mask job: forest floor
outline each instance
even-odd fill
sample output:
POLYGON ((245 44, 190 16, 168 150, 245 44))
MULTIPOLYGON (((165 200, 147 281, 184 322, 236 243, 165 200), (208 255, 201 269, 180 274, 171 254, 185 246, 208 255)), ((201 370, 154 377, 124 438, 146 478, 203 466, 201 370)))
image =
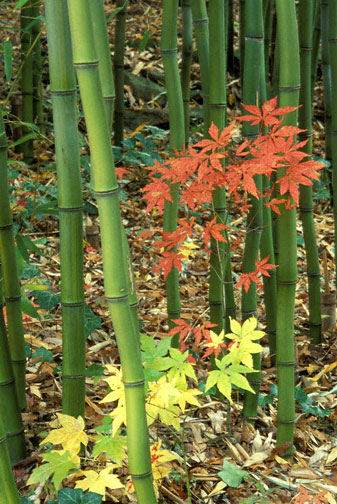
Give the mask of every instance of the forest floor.
MULTIPOLYGON (((255 426, 242 423, 242 397, 233 403, 229 413, 225 404, 214 396, 206 395, 200 399, 202 407, 188 407, 184 421, 184 437, 178 436, 157 421, 150 428, 151 440, 162 438, 165 449, 185 454, 191 493, 190 497, 192 504, 290 503, 320 502, 306 497, 303 488, 312 496, 324 493, 330 503, 336 502, 337 488, 336 397, 337 349, 335 324, 323 333, 322 344, 317 346, 310 344, 308 320, 308 295, 303 237, 299 219, 298 224, 298 277, 295 312, 295 330, 297 346, 297 393, 295 435, 295 453, 292 460, 285 459, 275 445, 277 404, 275 396, 276 370, 271 367, 267 341, 262 340, 263 347, 261 401, 255 426), (232 474, 240 480, 229 485, 219 475, 223 468, 224 459, 245 472, 232 474)), ((56 183, 55 162, 47 68, 45 63, 43 86, 45 133, 35 139, 35 163, 29 167, 22 163, 21 155, 9 149, 10 169, 19 172, 13 182, 12 207, 17 231, 34 242, 39 251, 29 250, 29 264, 25 263, 21 272, 21 281, 25 294, 36 306, 40 319, 24 315, 28 353, 27 374, 27 410, 23 413, 29 458, 13 468, 21 495, 28 495, 27 479, 32 469, 39 463, 41 434, 49 430, 49 424, 61 410, 61 370, 62 358, 61 309, 59 304, 60 260, 58 240, 58 222, 55 212, 56 183), (24 285, 32 285, 32 280, 49 284, 49 290, 36 292, 24 285)), ((139 316, 143 332, 159 341, 165 338, 168 332, 164 278, 151 270, 158 260, 158 253, 153 247, 150 233, 139 239, 138 234, 161 225, 161 217, 157 214, 145 215, 145 205, 140 190, 146 183, 146 166, 154 156, 167 156, 168 136, 168 116, 156 97, 146 98, 137 85, 130 81, 125 85, 126 111, 126 142, 124 152, 115 151, 118 165, 134 168, 134 173, 121 182, 121 205, 123 222, 127 230, 132 253, 139 303, 139 316), (145 107, 148 116, 138 117, 145 107), (150 131, 149 124, 159 129, 150 131)), ((105 364, 120 364, 109 313, 105 302, 96 206, 90 191, 88 177, 88 153, 84 122, 81 118, 81 149, 86 207, 85 280, 87 312, 87 366, 92 372, 87 378, 86 421, 87 432, 93 432, 110 410, 101 402, 107 391, 106 383, 99 379, 105 364)), ((161 87, 163 71, 159 45, 161 28, 158 1, 129 2, 127 27, 126 70, 136 76, 149 79, 161 87), (139 54, 137 48, 146 30, 150 30, 149 46, 139 54)), ((182 318, 192 325, 208 322, 208 260, 197 256, 186 264, 181 279, 182 318)), ((332 288, 334 275, 333 217, 329 196, 329 188, 323 180, 314 187, 315 205, 314 211, 321 264, 323 293, 323 249, 327 251, 327 266, 332 288)), ((173 460, 172 471, 159 485, 159 503, 188 503, 184 465, 173 460)), ((315 156, 324 157, 324 120, 322 84, 319 80, 315 88, 313 148, 315 156)), ((228 74, 228 119, 240 113, 240 89, 238 76, 228 74)), ((198 64, 194 59, 192 67, 192 107, 200 109, 201 97, 198 64)), ((128 502, 135 499, 118 490, 108 490, 105 502, 128 502)), ((0 8, 0 15, 11 26, 19 26, 9 4, 0 8)), ((245 216, 233 211, 232 222, 238 235, 244 231, 245 216)), ((241 272, 243 251, 241 244, 233 256, 234 273, 241 272)), ((259 293, 258 318, 262 330, 266 327, 263 295, 259 293)), ((49 487, 44 487, 35 501, 45 503, 51 496, 49 487)), ((197 359, 196 374, 202 380, 205 374, 205 362, 197 359)), ((196 114, 192 127, 195 140, 199 139, 201 127, 196 114)), ((4 34, 13 40, 14 48, 18 49, 17 36, 7 29, 4 34)), ((240 292, 237 288, 237 306, 240 306, 240 292)), ((42 33, 43 47, 46 51, 46 37, 42 33)), ((64 486, 73 486, 70 479, 64 486)))

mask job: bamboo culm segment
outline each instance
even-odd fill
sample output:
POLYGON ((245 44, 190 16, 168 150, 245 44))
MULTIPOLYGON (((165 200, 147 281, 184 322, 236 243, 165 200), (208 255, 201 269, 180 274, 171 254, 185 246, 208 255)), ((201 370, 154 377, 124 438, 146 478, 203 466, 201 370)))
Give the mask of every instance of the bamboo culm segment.
POLYGON ((97 200, 101 230, 105 294, 107 299, 119 349, 125 387, 129 467, 139 504, 153 504, 157 503, 153 487, 150 454, 145 408, 144 376, 137 334, 133 325, 131 312, 128 302, 127 290, 123 262, 121 223, 118 196, 118 188, 114 168, 110 137, 105 116, 103 97, 99 79, 97 56, 95 52, 88 0, 68 0, 68 5, 72 39, 73 55, 81 96, 90 144, 92 167, 92 177, 91 184, 97 200))
MULTIPOLYGON (((214 123, 222 132, 226 124, 226 64, 224 14, 225 13, 223 0, 214 0, 209 5, 209 75, 209 111, 210 123, 214 123)), ((223 242, 218 242, 212 237, 211 242, 209 293, 210 317, 211 322, 217 324, 216 331, 220 333, 224 326, 225 309, 224 304, 224 280, 225 258, 225 247, 223 242)), ((217 222, 225 223, 226 211, 226 198, 224 188, 216 188, 213 194, 212 202, 213 210, 213 216, 217 216, 217 222)))
POLYGON ((200 70, 203 99, 204 130, 204 135, 207 136, 210 125, 209 112, 209 28, 206 4, 205 0, 193 0, 191 3, 193 23, 198 55, 200 70))
MULTIPOLYGON (((21 81, 22 107, 22 121, 25 123, 33 123, 34 118, 33 115, 33 58, 32 45, 33 41, 31 24, 34 11, 34 7, 33 6, 34 0, 30 0, 21 8, 21 27, 22 33, 21 40, 22 62, 21 81)), ((25 162, 29 164, 33 161, 34 154, 33 149, 33 139, 28 139, 22 144, 20 149, 23 153, 25 162)), ((23 135, 28 135, 30 132, 30 128, 23 124, 22 131, 23 135)))
POLYGON ((190 98, 190 82, 193 47, 192 13, 191 8, 191 0, 184 0, 181 7, 182 11, 183 39, 182 56, 181 79, 182 92, 183 96, 184 110, 185 140, 185 145, 188 145, 189 141, 190 113, 189 114, 190 98))
MULTIPOLYGON (((334 226, 335 248, 337 241, 337 166, 337 147, 336 143, 337 137, 337 59, 337 28, 336 24, 337 6, 337 0, 329 0, 329 51, 331 70, 332 98, 332 115, 331 132, 333 141, 331 146, 332 148, 332 161, 333 173, 332 177, 333 195, 334 226)), ((335 287, 337 284, 337 277, 335 280, 335 287)))
MULTIPOLYGON (((169 113, 170 135, 170 147, 178 150, 182 150, 185 141, 184 112, 182 92, 177 57, 177 28, 178 0, 163 0, 161 48, 167 93, 169 113)), ((167 310, 168 312, 169 326, 173 327, 172 319, 180 318, 179 274, 177 268, 172 268, 166 279, 167 310)), ((165 201, 164 214, 164 231, 173 232, 176 228, 177 224, 178 206, 178 185, 171 186, 171 195, 173 202, 165 201)), ((176 346, 178 343, 178 337, 173 337, 172 344, 176 346)))
POLYGON ((1 182, 0 187, 0 255, 4 284, 4 293, 6 308, 9 345, 15 379, 15 386, 20 409, 24 410, 26 406, 25 381, 26 353, 24 339, 24 329, 22 320, 21 301, 21 291, 19 281, 17 268, 15 246, 13 232, 13 225, 10 207, 8 189, 7 162, 7 140, 2 115, 2 111, 0 108, 0 178, 1 182))
POLYGON ((85 417, 85 340, 84 317, 84 286, 83 263, 82 193, 80 167, 77 121, 76 86, 74 70, 72 64, 72 54, 70 32, 66 0, 45 0, 45 6, 48 41, 50 79, 51 87, 56 153, 56 160, 58 184, 58 199, 60 230, 62 328, 63 350, 63 362, 62 366, 63 380, 62 409, 65 414, 85 417))
POLYGON ((26 454, 26 450, 23 425, 15 387, 15 381, 8 342, 3 312, 3 286, 1 262, 0 265, 0 412, 5 412, 1 419, 5 433, 7 436, 7 444, 10 456, 11 462, 16 463, 25 458, 26 454))
POLYGON ((124 134, 124 64, 125 42, 126 21, 127 11, 127 0, 116 0, 116 8, 122 8, 116 15, 115 35, 114 57, 113 64, 114 68, 115 90, 116 97, 115 101, 114 120, 114 144, 121 147, 124 134))
MULTIPOLYGON (((245 49, 243 75, 243 104, 254 105, 257 99, 261 100, 261 93, 265 97, 265 72, 262 0, 256 1, 246 0, 244 11, 245 18, 244 23, 245 31, 244 36, 245 40, 244 45, 245 49)), ((250 210, 247 217, 246 235, 243 265, 243 272, 247 273, 255 270, 255 261, 258 259, 263 220, 262 207, 262 198, 249 197, 250 210)), ((246 391, 245 396, 243 415, 249 421, 254 423, 257 413, 258 394, 261 381, 261 361, 260 354, 254 354, 253 359, 254 368, 258 372, 247 375, 248 381, 256 394, 246 391)), ((257 314, 256 285, 252 283, 247 293, 242 288, 242 319, 245 320, 257 314)), ((243 136, 248 139, 255 138, 259 135, 259 125, 253 126, 243 123, 243 136)), ((258 191, 262 191, 262 176, 257 174, 254 178, 258 191)))
MULTIPOLYGON (((89 2, 94 34, 95 47, 99 62, 99 72, 105 108, 106 115, 109 131, 112 130, 114 111, 115 97, 115 89, 114 80, 107 28, 104 7, 102 0, 92 0, 89 2)), ((124 111, 124 88, 122 91, 123 109, 124 111)), ((123 15, 125 24, 126 11, 123 15)), ((116 29, 121 26, 117 23, 116 29)), ((124 72, 124 64, 123 66, 122 72, 124 72)), ((121 58, 120 53, 117 57, 121 58)), ((115 50, 118 51, 118 45, 115 50)))
MULTIPOLYGON (((320 301, 320 274, 318 250, 316 239, 313 211, 312 186, 306 186, 300 185, 300 214, 302 222, 305 245, 306 255, 309 297, 309 324, 310 336, 312 343, 317 344, 321 342, 321 324, 320 301)), ((312 112, 311 73, 312 51, 312 39, 314 8, 314 0, 307 0, 299 3, 299 20, 298 24, 299 30, 300 56, 301 86, 299 101, 302 106, 299 110, 299 128, 307 130, 301 134, 301 139, 308 141, 303 149, 310 157, 312 153, 312 112)))
POLYGON ((7 411, 3 409, 3 405, 1 405, 0 416, 0 477, 1 499, 4 504, 21 504, 21 499, 19 496, 14 477, 12 470, 11 463, 8 450, 7 443, 6 435, 2 423, 2 419, 7 413, 7 411))
MULTIPOLYGON (((89 2, 94 35, 95 48, 98 59, 99 78, 102 90, 105 108, 105 114, 110 137, 112 132, 112 125, 115 95, 113 72, 109 44, 107 28, 105 17, 103 4, 101 0, 94 0, 89 2)), ((123 254, 124 258, 123 262, 125 270, 125 277, 127 280, 129 302, 131 309, 135 328, 137 332, 139 331, 138 314, 138 302, 136 290, 130 250, 125 230, 122 225, 121 233, 122 237, 123 254)))
MULTIPOLYGON (((277 434, 277 446, 289 441, 290 446, 286 453, 293 454, 293 433, 295 417, 294 378, 295 368, 294 315, 295 295, 297 276, 297 245, 296 222, 296 209, 289 210, 284 210, 279 217, 277 226, 279 253, 277 306, 277 359, 278 393, 277 434)), ((278 28, 278 36, 280 56, 280 106, 297 106, 299 99, 300 68, 299 59, 299 46, 295 4, 295 0, 276 0, 276 8, 278 28)), ((297 110, 286 116, 285 123, 297 126, 297 110)))

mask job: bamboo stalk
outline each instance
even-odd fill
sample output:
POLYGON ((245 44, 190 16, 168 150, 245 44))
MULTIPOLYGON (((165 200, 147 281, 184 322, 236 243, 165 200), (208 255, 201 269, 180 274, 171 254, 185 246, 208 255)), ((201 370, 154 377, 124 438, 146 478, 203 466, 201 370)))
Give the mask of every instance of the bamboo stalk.
POLYGON ((325 116, 324 124, 325 130, 325 155, 327 161, 331 162, 332 156, 331 150, 332 146, 331 126, 332 104, 332 92, 331 69, 329 54, 329 43, 328 39, 329 25, 329 19, 328 0, 321 0, 320 4, 321 8, 321 56, 323 79, 324 112, 325 116))
MULTIPOLYGON (((296 261, 297 253, 296 213, 295 208, 291 210, 285 210, 278 218, 279 253, 277 311, 277 352, 278 396, 277 431, 277 446, 289 441, 290 446, 286 453, 293 454, 293 434, 295 415, 294 380, 295 367, 294 336, 294 314, 295 294, 297 278, 297 266, 296 261)), ((295 0, 276 0, 276 6, 280 60, 280 106, 297 106, 299 98, 300 68, 299 59, 299 47, 295 5, 295 0)), ((285 124, 297 125, 297 110, 286 116, 285 124)))
MULTIPOLYGON (((225 8, 223 0, 213 0, 209 5, 209 59, 210 63, 209 84, 210 95, 209 106, 210 122, 213 123, 222 131, 226 124, 226 67, 225 34, 224 22, 225 8)), ((210 318, 211 322, 217 324, 216 331, 220 333, 224 326, 225 311, 223 290, 224 286, 225 250, 223 242, 218 242, 212 238, 211 241, 209 303, 210 305, 210 318)), ((213 217, 216 216, 218 222, 224 223, 226 215, 226 198, 224 188, 217 188, 213 193, 212 203, 213 209, 213 217)))
MULTIPOLYGON (((99 64, 99 76, 105 107, 105 114, 109 133, 111 137, 112 129, 115 95, 114 82, 111 57, 110 53, 108 35, 106 22, 102 0, 93 0, 89 3, 93 27, 93 31, 95 43, 95 48, 99 64)), ((127 280, 129 304, 132 312, 135 328, 137 332, 139 331, 138 312, 138 301, 135 286, 135 282, 129 245, 127 239, 126 232, 122 226, 123 243, 122 243, 124 259, 123 263, 125 268, 125 276, 127 280)))
POLYGON ((42 97, 42 73, 43 63, 41 53, 41 40, 40 36, 41 24, 38 20, 40 13, 40 0, 34 0, 32 7, 32 17, 35 21, 32 27, 32 40, 34 44, 32 55, 32 63, 33 107, 33 122, 39 126, 40 132, 43 128, 43 120, 42 97))
MULTIPOLYGON (((22 121, 29 124, 33 123, 34 118, 33 115, 33 65, 32 42, 32 30, 30 26, 32 21, 34 12, 33 5, 34 0, 30 0, 21 8, 21 28, 22 32, 21 39, 21 47, 23 64, 21 74, 22 111, 22 121)), ((22 150, 25 162, 29 165, 33 160, 34 156, 33 147, 33 140, 30 139, 21 144, 20 152, 22 150)), ((30 128, 24 124, 22 128, 23 135, 26 135, 30 133, 30 128)))
MULTIPOLYGON (((109 45, 108 35, 104 10, 104 6, 102 0, 92 0, 89 2, 93 29, 96 53, 99 60, 99 73, 105 107, 105 111, 108 125, 110 132, 112 129, 114 110, 114 104, 116 99, 111 57, 109 45)), ((122 93, 123 103, 123 111, 124 109, 124 88, 122 93)), ((117 23, 116 29, 120 25, 117 23)), ((124 64, 122 70, 124 73, 124 64)), ((125 19, 126 13, 125 11, 124 17, 125 19)))
POLYGON ((4 504, 20 504, 21 502, 15 482, 13 474, 8 450, 6 437, 3 425, 1 419, 6 415, 5 411, 1 404, 0 417, 0 477, 1 499, 4 504))
MULTIPOLYGON (((333 173, 332 178, 333 200, 334 226, 334 232, 335 248, 337 243, 337 148, 336 144, 337 134, 337 88, 336 90, 337 84, 337 30, 336 19, 337 11, 337 0, 329 0, 328 8, 329 7, 329 53, 331 72, 332 105, 331 112, 332 112, 331 131, 332 138, 333 140, 331 144, 332 163, 333 173)), ((337 277, 336 275, 335 286, 337 283, 337 277)), ((337 261, 335 257, 335 265, 337 261)))
POLYGON ((116 0, 116 8, 122 8, 116 16, 115 37, 113 66, 114 66, 115 91, 116 97, 115 101, 114 122, 114 144, 121 147, 124 134, 124 64, 125 42, 126 19, 127 13, 127 0, 116 0))
POLYGON ((97 201, 101 227, 104 281, 105 291, 118 345, 125 389, 128 454, 130 473, 133 480, 139 504, 153 504, 157 503, 153 487, 149 444, 145 408, 144 375, 137 335, 133 325, 128 299, 123 263, 121 224, 118 196, 118 188, 115 174, 109 133, 105 116, 104 103, 99 79, 98 66, 87 0, 68 0, 69 17, 71 29, 74 63, 80 88, 81 96, 90 144, 92 164, 92 187, 97 201))
MULTIPOLYGON (((244 12, 245 16, 244 25, 246 31, 244 35, 245 39, 244 45, 245 49, 243 75, 243 103, 249 105, 254 105, 260 98, 261 93, 265 99, 266 94, 265 87, 265 61, 264 56, 263 11, 262 1, 246 0, 244 12)), ((243 272, 247 273, 255 270, 255 262, 258 258, 263 221, 262 206, 262 199, 249 196, 249 203, 251 207, 247 217, 245 246, 243 264, 243 272)), ((247 421, 254 423, 257 413, 258 396, 261 380, 261 361, 260 354, 254 354, 253 359, 254 369, 259 371, 248 375, 248 379, 255 394, 246 391, 243 414, 247 421)), ((242 290, 242 316, 243 320, 257 315, 256 284, 252 282, 248 291, 242 290)), ((259 125, 253 126, 243 123, 243 134, 245 138, 256 138, 259 134, 259 125)), ((254 178, 258 190, 262 191, 262 176, 257 174, 254 178)))
MULTIPOLYGON (((312 186, 306 186, 300 185, 300 214, 302 222, 305 245, 307 264, 307 270, 309 293, 309 322, 310 336, 312 343, 317 344, 321 343, 321 324, 320 301, 320 273, 318 252, 313 213, 312 186)), ((314 12, 314 4, 313 0, 301 0, 299 7, 299 31, 300 53, 301 80, 300 103, 302 106, 299 110, 299 128, 307 130, 302 133, 300 139, 309 141, 302 149, 311 156, 312 152, 312 128, 311 73, 313 20, 314 12)))
POLYGON ((26 356, 24 340, 24 331, 22 319, 21 304, 21 293, 17 269, 16 256, 13 232, 13 224, 9 201, 7 167, 7 141, 2 116, 2 112, 0 108, 0 219, 0 252, 4 284, 4 291, 7 316, 8 334, 10 351, 15 379, 15 385, 20 409, 24 410, 26 406, 25 383, 25 374, 26 356))
MULTIPOLYGON (((170 147, 181 151, 184 144, 185 136, 183 99, 177 57, 177 28, 178 0, 163 0, 161 47, 167 93, 169 113, 170 135, 170 147)), ((180 312, 179 277, 177 268, 172 268, 166 279, 167 309, 169 322, 169 326, 173 327, 172 319, 179 318, 180 312)), ((171 195, 173 202, 165 201, 164 214, 164 231, 172 232, 176 229, 178 208, 178 187, 175 185, 171 187, 171 195)), ((178 341, 178 337, 173 339, 173 345, 177 345, 178 341)))
POLYGON ((24 429, 23 425, 15 387, 15 381, 8 342, 3 312, 3 284, 1 262, 0 265, 0 412, 6 412, 1 419, 4 430, 7 436, 7 444, 12 464, 16 463, 25 458, 26 454, 26 450, 24 433, 24 429))
POLYGON ((204 135, 207 136, 210 125, 209 112, 209 31, 208 18, 205 0, 193 0, 191 4, 192 12, 193 24, 197 48, 200 70, 201 81, 203 101, 204 127, 204 135))
POLYGON ((185 144, 188 145, 189 141, 190 115, 190 80, 193 49, 192 18, 191 0, 183 0, 181 8, 182 8, 182 24, 183 30, 182 53, 181 81, 184 109, 185 144))
POLYGON ((60 230, 62 329, 63 349, 63 386, 62 409, 65 414, 85 417, 85 340, 84 317, 83 244, 83 210, 77 121, 76 84, 72 61, 71 42, 66 0, 45 0, 45 10, 48 39, 49 65, 55 137, 57 174, 58 180, 58 199, 60 230))

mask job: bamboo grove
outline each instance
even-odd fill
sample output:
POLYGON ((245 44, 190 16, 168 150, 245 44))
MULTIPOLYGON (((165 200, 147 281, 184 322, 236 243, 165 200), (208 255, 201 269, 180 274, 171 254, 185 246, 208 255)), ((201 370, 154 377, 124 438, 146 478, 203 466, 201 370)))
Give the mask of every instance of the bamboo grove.
MULTIPOLYGON (((21 0, 21 62, 17 79, 22 96, 21 141, 16 148, 28 166, 34 163, 34 131, 43 134, 41 35, 46 31, 48 43, 48 64, 56 156, 61 269, 62 341, 62 413, 85 417, 86 345, 84 319, 85 304, 83 262, 83 207, 78 132, 79 110, 84 116, 90 151, 91 177, 90 184, 98 209, 102 248, 105 297, 109 309, 123 373, 125 396, 129 469, 139 504, 157 503, 157 498, 153 487, 149 439, 145 408, 144 377, 140 351, 138 314, 132 260, 121 218, 112 145, 122 146, 124 134, 124 56, 127 34, 128 2, 117 0, 115 4, 115 40, 109 40, 103 0, 21 0)), ((210 138, 209 129, 212 123, 221 131, 227 126, 227 75, 236 72, 241 84, 241 101, 247 106, 259 106, 278 95, 278 107, 293 107, 293 112, 285 117, 284 124, 300 128, 298 141, 307 141, 302 148, 310 160, 312 155, 312 106, 320 46, 324 88, 326 159, 331 165, 336 237, 337 104, 337 4, 335 0, 183 0, 164 0, 158 3, 162 19, 160 47, 169 115, 170 149, 180 152, 191 142, 190 99, 192 58, 198 62, 201 82, 204 138, 210 138), (233 14, 239 12, 239 51, 233 52, 233 14)), ((258 197, 249 194, 249 210, 246 220, 242 273, 250 274, 259 258, 269 257, 269 262, 278 266, 263 281, 265 318, 271 365, 275 366, 278 388, 277 445, 287 444, 286 454, 292 456, 294 448, 296 344, 294 326, 297 273, 297 218, 301 223, 305 240, 310 340, 317 346, 322 340, 320 276, 319 256, 313 216, 313 194, 311 185, 301 185, 299 210, 292 205, 278 215, 258 197)), ((15 99, 5 98, 0 119, 0 445, 0 485, 9 504, 19 502, 10 464, 24 459, 26 452, 21 412, 25 410, 25 345, 12 218, 8 195, 6 122, 15 99)), ((209 266, 209 316, 217 334, 230 331, 230 318, 245 320, 257 315, 257 295, 255 282, 242 291, 240 307, 235 296, 229 232, 223 231, 223 242, 212 238, 209 266)), ((243 420, 254 424, 257 417, 257 402, 261 379, 261 359, 258 353, 254 355, 254 372, 247 377, 253 392, 245 391, 243 420)), ((167 314, 170 330, 181 315, 179 271, 173 267, 166 279, 167 314)), ((171 234, 177 230, 180 194, 180 183, 172 183, 164 206, 163 231, 171 234)), ((210 204, 211 216, 217 224, 227 225, 230 221, 229 198, 224 188, 217 187, 210 204)), ((255 175, 254 180, 260 194, 269 192, 265 201, 283 198, 277 190, 270 194, 272 184, 265 175, 255 175)), ((242 124, 242 138, 249 142, 264 134, 259 125, 242 124)), ((178 333, 172 340, 172 346, 179 347, 178 333)), ((221 160, 223 172, 228 161, 225 154, 221 160)))

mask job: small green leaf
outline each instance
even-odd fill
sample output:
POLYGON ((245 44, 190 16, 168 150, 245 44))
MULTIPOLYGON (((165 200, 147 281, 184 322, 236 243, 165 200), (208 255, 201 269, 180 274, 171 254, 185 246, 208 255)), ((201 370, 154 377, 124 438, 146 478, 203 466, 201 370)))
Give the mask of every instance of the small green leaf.
POLYGON ((95 444, 92 453, 95 458, 102 453, 106 453, 107 458, 111 460, 119 465, 121 465, 123 458, 125 455, 126 440, 125 436, 121 436, 116 433, 114 437, 110 435, 95 435, 95 444))
POLYGON ((240 485, 243 480, 249 477, 249 473, 238 468, 238 467, 224 459, 223 464, 223 470, 217 474, 227 485, 231 487, 236 488, 240 485))
POLYGON ((87 338, 91 333, 94 329, 99 329, 103 326, 102 325, 100 317, 95 314, 88 305, 85 305, 85 337, 87 338))
POLYGON ((33 318, 40 319, 40 316, 38 312, 31 302, 21 290, 21 305, 22 311, 28 315, 33 318))
POLYGON ((151 30, 147 29, 144 34, 141 40, 139 45, 138 52, 141 53, 145 48, 149 39, 150 35, 150 31, 151 30))
POLYGON ((32 358, 36 358, 39 360, 37 361, 48 362, 52 362, 53 360, 53 355, 52 351, 45 349, 47 348, 41 347, 40 347, 32 354, 32 358))
POLYGON ((5 74, 7 82, 11 81, 12 71, 12 45, 11 41, 4 41, 3 45, 4 51, 4 62, 5 74))
POLYGON ((18 0, 18 1, 15 6, 14 9, 19 9, 23 7, 28 1, 29 0, 18 0))
POLYGON ((75 463, 69 460, 69 452, 67 451, 61 454, 57 450, 49 453, 45 453, 42 458, 45 463, 43 463, 38 467, 34 469, 27 483, 29 485, 37 483, 44 484, 53 474, 52 481, 54 486, 57 491, 62 481, 62 480, 66 478, 70 470, 77 467, 75 463))
POLYGON ((84 494, 82 489, 68 488, 64 488, 58 492, 58 504, 101 504, 103 496, 92 492, 85 492, 84 494))

